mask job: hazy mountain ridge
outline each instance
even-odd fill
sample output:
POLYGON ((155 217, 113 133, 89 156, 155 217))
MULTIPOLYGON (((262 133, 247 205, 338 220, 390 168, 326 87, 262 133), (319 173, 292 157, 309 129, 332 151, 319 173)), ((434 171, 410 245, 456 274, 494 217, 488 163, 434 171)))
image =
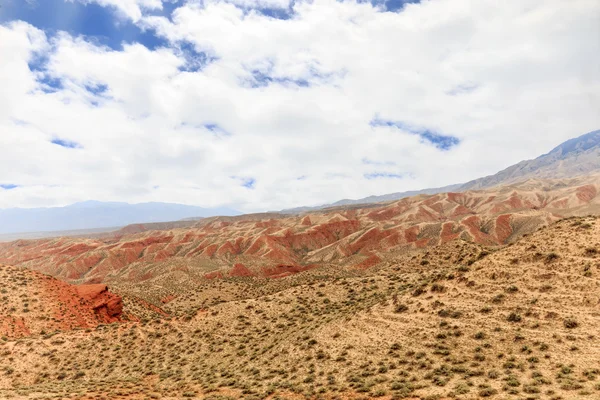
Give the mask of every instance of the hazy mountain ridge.
POLYGON ((535 159, 522 161, 493 175, 468 182, 459 187, 459 191, 487 188, 502 184, 512 183, 527 178, 534 178, 553 179, 580 176, 600 171, 600 129, 567 141, 558 146, 549 152, 535 159))
POLYGON ((206 217, 218 215, 239 215, 238 211, 226 207, 210 208, 205 208, 180 204, 151 202, 147 203, 131 204, 120 202, 85 201, 62 207, 26 209, 22 208, 0 209, 0 234, 54 231, 65 231, 120 227, 131 224, 173 221, 195 217, 206 217))
POLYGON ((356 204, 364 204, 398 200, 404 198, 424 194, 428 195, 449 192, 463 192, 469 190, 474 190, 490 188, 499 185, 514 183, 531 178, 556 179, 580 176, 600 172, 600 130, 596 130, 565 142, 556 147, 548 153, 532 160, 524 160, 495 174, 473 180, 463 184, 457 184, 436 188, 432 188, 414 191, 398 192, 376 196, 370 196, 356 200, 345 199, 326 205, 311 207, 301 207, 283 210, 284 213, 295 213, 311 211, 337 206, 356 204))

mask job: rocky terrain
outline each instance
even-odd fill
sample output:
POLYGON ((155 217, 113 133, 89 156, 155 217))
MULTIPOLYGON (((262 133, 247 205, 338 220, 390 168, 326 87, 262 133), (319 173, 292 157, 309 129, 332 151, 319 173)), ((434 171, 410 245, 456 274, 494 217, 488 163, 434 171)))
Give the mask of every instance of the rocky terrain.
POLYGON ((340 207, 292 216, 274 213, 211 218, 174 224, 136 224, 106 235, 19 241, 0 244, 0 284, 0 398, 113 399, 402 399, 492 398, 503 399, 595 399, 600 393, 600 218, 600 178, 594 175, 560 180, 531 180, 488 190, 418 196, 388 203, 340 207))
MULTIPOLYGON (((182 288, 176 297, 163 300, 164 315, 140 316, 139 321, 126 321, 80 330, 35 331, 23 338, 5 337, 0 342, 0 398, 124 399, 175 399, 186 398, 215 399, 391 399, 496 398, 593 399, 600 396, 600 220, 595 217, 566 218, 502 247, 480 245, 459 237, 434 247, 418 248, 399 254, 388 254, 386 262, 367 269, 342 269, 326 266, 278 279, 242 276, 205 280, 189 290, 182 288)), ((16 282, 38 274, 5 267, 4 276, 16 275, 16 282)), ((10 295, 7 306, 23 308, 18 297, 10 295)))
POLYGON ((94 328, 100 324, 124 321, 122 298, 109 291, 106 285, 102 284, 74 286, 43 274, 12 266, 0 265, 0 291, 1 295, 0 312, 0 335, 5 338, 16 338, 34 335, 42 335, 59 330, 68 330, 76 328, 94 328))
POLYGON ((459 239, 490 246, 502 245, 566 216, 591 214, 600 210, 600 175, 583 178, 554 181, 533 180, 492 190, 417 196, 393 202, 356 207, 343 207, 294 216, 267 214, 233 217, 208 218, 194 223, 193 227, 157 230, 148 230, 142 225, 135 225, 103 238, 62 238, 12 242, 0 244, 0 262, 39 271, 73 283, 110 283, 114 284, 152 282, 152 288, 162 287, 162 280, 192 284, 205 278, 220 278, 231 276, 281 277, 326 265, 333 265, 339 268, 368 268, 379 264, 391 254, 417 248, 431 247, 459 239))

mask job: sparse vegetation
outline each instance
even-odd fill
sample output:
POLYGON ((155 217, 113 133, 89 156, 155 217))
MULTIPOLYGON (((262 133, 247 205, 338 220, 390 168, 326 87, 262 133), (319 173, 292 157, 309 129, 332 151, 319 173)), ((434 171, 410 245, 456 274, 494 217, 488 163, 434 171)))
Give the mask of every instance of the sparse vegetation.
POLYGON ((59 330, 54 328, 58 312, 69 309, 65 298, 53 306, 39 282, 28 270, 0 267, 5 299, 0 304, 3 316, 24 317, 34 334, 20 335, 6 331, 0 345, 0 399, 17 396, 35 398, 41 393, 55 394, 56 398, 83 395, 90 399, 125 399, 196 398, 216 400, 278 398, 340 398, 351 393, 367 398, 499 398, 503 396, 519 398, 572 398, 599 393, 600 365, 589 364, 597 347, 598 320, 590 317, 597 304, 582 300, 595 298, 597 287, 582 272, 587 264, 595 262, 577 241, 590 235, 568 220, 534 234, 511 246, 486 250, 473 243, 454 241, 433 249, 416 250, 394 255, 382 266, 364 270, 327 265, 283 278, 227 277, 208 279, 195 275, 190 285, 152 279, 140 286, 124 283, 113 288, 123 296, 130 320, 59 330), (533 254, 544 254, 543 245, 561 255, 548 265, 533 254), (152 285, 167 287, 172 298, 156 289, 152 285), (476 260, 463 270, 457 267, 467 260, 476 260), (421 265, 422 256, 427 252, 428 265, 421 265))

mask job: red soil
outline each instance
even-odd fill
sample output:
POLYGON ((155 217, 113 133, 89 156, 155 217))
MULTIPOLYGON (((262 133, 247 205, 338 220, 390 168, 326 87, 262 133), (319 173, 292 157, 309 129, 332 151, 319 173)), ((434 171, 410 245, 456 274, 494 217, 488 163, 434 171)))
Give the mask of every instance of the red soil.
POLYGON ((167 304, 172 301, 177 297, 173 295, 169 295, 160 300, 163 304, 167 304))
POLYGON ((461 238, 483 244, 499 245, 516 236, 561 217, 550 213, 554 208, 561 208, 561 213, 567 213, 570 208, 600 202, 597 185, 580 185, 534 192, 529 185, 523 191, 513 187, 509 192, 502 191, 453 193, 407 198, 395 202, 362 208, 342 209, 299 216, 282 216, 274 219, 272 213, 262 220, 250 217, 202 222, 195 227, 156 231, 145 231, 146 226, 129 227, 118 238, 114 236, 94 240, 73 238, 20 241, 0 244, 0 262, 22 266, 56 276, 74 283, 96 283, 119 279, 134 282, 155 278, 166 270, 173 271, 172 265, 188 265, 190 271, 200 265, 214 265, 217 270, 206 274, 208 279, 230 276, 278 276, 302 270, 302 265, 319 263, 338 262, 357 254, 369 257, 376 253, 382 258, 384 253, 406 247, 420 248, 461 238), (511 221, 515 221, 515 216, 526 218, 534 223, 518 224, 519 232, 512 232, 511 221))
POLYGON ((511 214, 506 214, 498 217, 496 220, 495 234, 498 242, 501 243, 506 243, 507 239, 511 236, 513 232, 510 224, 511 220, 511 214))
POLYGON ((388 237, 397 232, 393 231, 382 231, 377 228, 373 228, 365 233, 361 236, 355 241, 349 245, 349 249, 352 254, 361 253, 365 253, 372 250, 380 249, 382 241, 388 237))
POLYGON ((368 269, 378 264, 382 261, 381 258, 374 254, 373 254, 367 258, 360 263, 354 266, 356 267, 353 268, 360 269, 368 269))
POLYGON ((481 231, 481 218, 478 216, 472 216, 464 219, 462 222, 465 226, 468 232, 473 239, 477 243, 490 244, 494 243, 493 239, 489 237, 489 235, 481 231))
POLYGON ((462 205, 458 205, 454 210, 451 215, 452 217, 456 217, 468 215, 473 214, 473 211, 472 211, 468 208, 462 205))
POLYGON ((79 296, 83 299, 93 304, 93 309, 98 316, 106 323, 117 322, 122 314, 123 308, 122 299, 118 296, 112 294, 108 291, 108 287, 103 284, 93 284, 91 285, 86 285, 76 286, 75 288, 79 296))
MULTIPOLYGON (((25 271, 28 277, 27 286, 22 289, 35 300, 35 306, 27 312, 20 315, 12 313, 7 315, 0 314, 0 333, 7 336, 16 337, 26 336, 44 331, 67 330, 78 328, 92 328, 102 323, 120 322, 123 318, 123 308, 122 299, 109 291, 107 286, 103 284, 75 286, 41 274, 33 271, 25 271)), ((22 272, 13 267, 3 266, 1 268, 9 272, 8 276, 22 272)))
POLYGON ((70 256, 76 256, 90 251, 95 249, 101 245, 99 244, 92 244, 92 245, 85 243, 77 243, 79 244, 74 244, 60 251, 58 254, 70 256))
POLYGON ((241 263, 237 263, 237 265, 236 263, 230 272, 229 271, 229 276, 234 277, 249 277, 254 275, 251 271, 242 264, 241 263))
POLYGON ((585 186, 579 187, 576 192, 576 195, 579 200, 585 203, 588 203, 598 195, 598 191, 595 186, 591 185, 587 185, 585 186))
POLYGON ((12 337, 21 337, 30 336, 31 333, 25 322, 24 317, 16 317, 9 315, 0 316, 0 332, 3 336, 12 337))
POLYGON ((456 232, 454 230, 454 223, 452 222, 447 222, 442 225, 442 231, 440 235, 440 243, 442 244, 457 239, 460 235, 460 231, 456 232))
POLYGON ((219 279, 223 278, 223 276, 222 272, 218 271, 212 271, 214 272, 206 273, 204 276, 205 279, 219 279))

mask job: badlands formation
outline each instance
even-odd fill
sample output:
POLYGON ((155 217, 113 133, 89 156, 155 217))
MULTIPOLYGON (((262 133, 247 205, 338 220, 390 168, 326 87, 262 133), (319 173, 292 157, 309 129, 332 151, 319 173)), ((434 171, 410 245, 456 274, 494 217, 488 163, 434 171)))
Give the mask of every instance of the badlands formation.
POLYGON ((387 203, 343 206, 298 215, 266 214, 203 219, 187 227, 138 225, 100 236, 16 241, 0 245, 2 295, 0 307, 0 398, 113 399, 399 399, 488 398, 507 399, 592 399, 600 397, 600 221, 596 216, 600 207, 600 179, 593 175, 571 179, 533 180, 486 190, 416 196, 387 203))

